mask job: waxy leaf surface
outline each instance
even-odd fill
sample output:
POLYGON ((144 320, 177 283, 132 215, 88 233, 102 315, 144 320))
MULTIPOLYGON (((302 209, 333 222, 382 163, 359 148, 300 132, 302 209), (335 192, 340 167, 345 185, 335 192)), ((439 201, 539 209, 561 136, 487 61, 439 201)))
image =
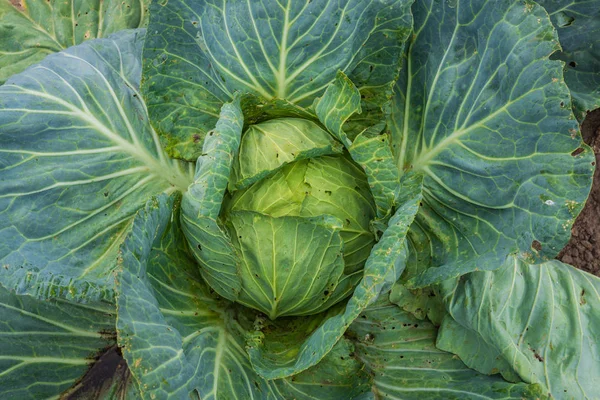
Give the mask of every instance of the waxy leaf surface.
POLYGON ((317 328, 308 332, 288 330, 285 323, 281 323, 281 331, 274 327, 273 332, 265 333, 263 337, 258 337, 248 350, 252 364, 259 374, 269 379, 286 377, 302 371, 318 363, 331 349, 358 315, 383 292, 385 293, 400 276, 404 269, 407 255, 406 242, 406 233, 418 210, 422 191, 422 179, 420 175, 411 173, 404 176, 401 185, 402 194, 398 201, 399 207, 389 221, 388 226, 379 242, 375 244, 365 264, 362 278, 344 308, 330 309, 327 315, 323 316, 317 328), (270 349, 270 342, 275 338, 280 339, 288 335, 289 346, 285 351, 270 349), (307 332, 306 339, 302 337, 307 332))
POLYGON ((0 286, 0 397, 4 399, 28 399, 55 398, 81 378, 94 362, 96 356, 115 343, 114 331, 115 325, 114 307, 100 303, 84 305, 73 304, 61 299, 49 301, 36 299, 30 296, 17 295, 0 286))
POLYGON ((112 297, 112 269, 115 263, 119 246, 130 227, 134 214, 154 194, 185 189, 191 180, 187 167, 166 157, 149 122, 145 106, 137 89, 141 72, 140 59, 144 30, 122 31, 106 39, 97 39, 49 56, 40 64, 12 78, 0 88, 0 241, 0 281, 5 287, 40 297, 60 296, 89 301, 112 297))
POLYGON ((437 399, 441 400, 454 399, 515 399, 543 399, 547 397, 539 385, 516 384, 507 382, 497 376, 487 376, 470 369, 453 354, 437 349, 435 345, 437 330, 430 322, 420 320, 387 301, 384 296, 369 308, 351 325, 347 336, 352 337, 355 343, 357 358, 365 363, 366 369, 373 377, 373 386, 372 391, 375 399, 437 399))
POLYGON ((492 369, 503 370, 508 364, 525 382, 540 383, 555 399, 594 399, 597 395, 595 379, 600 375, 600 323, 598 312, 600 305, 600 279, 592 275, 555 260, 537 265, 530 264, 512 257, 498 270, 487 272, 473 272, 463 279, 444 283, 442 293, 449 314, 442 324, 437 344, 446 350, 459 355, 470 367, 489 374, 492 369), (477 342, 453 328, 455 321, 486 345, 487 351, 483 355, 496 358, 494 363, 480 355, 472 357, 472 347, 477 342))
POLYGON ((152 117, 169 154, 179 158, 193 160, 199 155, 203 138, 216 122, 221 105, 232 98, 234 92, 249 93, 265 100, 280 99, 304 107, 310 106, 315 98, 322 94, 340 69, 352 80, 364 96, 363 101, 375 109, 380 108, 390 101, 392 85, 398 73, 399 58, 411 24, 409 0, 377 1, 364 0, 263 1, 196 1, 173 0, 152 3, 148 41, 144 51, 146 79, 144 89, 152 117))
POLYGON ((569 92, 563 80, 561 62, 549 60, 549 56, 559 49, 557 35, 544 9, 529 1, 501 1, 487 2, 467 0, 436 2, 430 0, 417 2, 413 8, 415 21, 414 34, 408 43, 389 123, 398 167, 404 170, 417 170, 425 174, 423 206, 410 233, 411 250, 421 268, 434 266, 409 282, 416 286, 424 286, 477 269, 488 270, 498 268, 509 254, 517 254, 524 259, 539 261, 554 257, 567 242, 574 219, 581 209, 589 191, 594 158, 591 150, 581 143, 577 121, 572 117, 569 92))
POLYGON ((564 61, 565 65, 564 79, 570 90, 573 98, 573 110, 576 117, 580 122, 586 117, 587 112, 600 107, 600 0, 540 0, 539 4, 545 7, 548 12, 553 23, 557 30, 562 50, 551 57, 564 61))
POLYGON ((42 60, 48 55, 81 43, 85 40, 106 37, 120 30, 143 27, 147 22, 147 0, 124 1, 120 0, 70 0, 60 1, 38 0, 0 0, 0 71, 0 84, 7 80, 10 76, 20 72, 29 66, 42 60))

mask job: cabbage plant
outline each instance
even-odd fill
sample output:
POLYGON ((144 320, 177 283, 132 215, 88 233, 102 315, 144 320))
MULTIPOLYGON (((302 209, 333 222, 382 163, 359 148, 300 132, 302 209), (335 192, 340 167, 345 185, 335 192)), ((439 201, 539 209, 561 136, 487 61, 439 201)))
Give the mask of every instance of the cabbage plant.
POLYGON ((1 399, 536 399, 592 399, 598 396, 595 384, 600 378, 600 279, 553 259, 569 240, 571 226, 589 194, 594 168, 594 152, 580 140, 579 121, 599 104, 597 47, 598 1, 374 0, 178 0, 143 2, 0 0, 0 193, 0 395, 1 399))

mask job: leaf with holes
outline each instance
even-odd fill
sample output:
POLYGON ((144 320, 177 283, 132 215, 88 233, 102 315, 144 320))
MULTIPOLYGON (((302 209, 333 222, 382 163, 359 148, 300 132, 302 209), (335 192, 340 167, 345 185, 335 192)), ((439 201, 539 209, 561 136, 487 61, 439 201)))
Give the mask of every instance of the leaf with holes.
POLYGON ((458 354, 470 367, 487 374, 495 370, 500 371, 509 366, 526 382, 541 384, 556 399, 594 399, 597 395, 595 380, 600 374, 600 367, 597 356, 600 351, 600 322, 597 311, 600 304, 600 279, 596 277, 555 260, 533 266, 513 256, 497 270, 488 272, 473 272, 463 280, 443 284, 442 294, 449 313, 443 320, 437 342, 440 348, 458 354), (479 340, 486 345, 486 353, 493 361, 489 362, 480 354, 473 357, 470 353, 474 342, 479 340))
POLYGON ((124 30, 107 37, 80 42, 143 21, 143 0, 0 0, 0 79, 8 79, 0 88, 0 318, 0 397, 86 399, 251 399, 363 400, 413 398, 566 399, 596 397, 592 383, 600 380, 598 341, 598 280, 551 259, 562 249, 590 189, 595 162, 591 149, 582 144, 577 121, 593 104, 595 81, 584 73, 594 65, 595 0, 536 3, 530 0, 162 0, 152 2, 148 29, 124 30), (38 60, 24 72, 7 76, 38 60), (559 61, 572 58, 576 67, 559 61))
POLYGON ((372 384, 376 398, 417 400, 424 399, 547 399, 547 392, 539 385, 529 385, 522 383, 508 383, 498 376, 488 376, 470 369, 452 354, 438 349, 435 344, 438 329, 428 321, 422 321, 386 301, 385 296, 367 309, 351 326, 348 335, 355 344, 357 358, 365 364, 366 369, 374 378, 372 384))
POLYGON ((145 0, 128 1, 116 0, 73 0, 61 1, 39 0, 0 0, 0 61, 0 83, 4 82, 12 75, 20 72, 29 66, 40 61, 50 54, 61 51, 90 39, 105 37, 120 30, 141 27, 147 23, 147 9, 149 1, 145 0))
POLYGON ((587 112, 600 108, 600 0, 572 0, 568 1, 556 0, 542 0, 538 3, 546 8, 557 31, 562 50, 552 57, 564 61, 564 78, 571 92, 573 99, 572 107, 576 118, 581 122, 586 117, 587 112))
POLYGON ((410 0, 349 0, 280 1, 274 0, 221 2, 215 1, 170 0, 152 3, 148 39, 144 51, 146 79, 143 88, 151 116, 169 154, 178 158, 193 160, 200 155, 202 141, 206 132, 213 128, 222 104, 230 100, 236 91, 257 96, 266 101, 279 99, 306 108, 333 82, 339 69, 345 73, 359 89, 365 106, 381 118, 382 109, 389 101, 394 80, 397 76, 401 51, 410 30, 410 0))
POLYGON ((448 1, 437 7, 433 1, 421 1, 413 7, 415 22, 414 33, 408 44, 389 122, 397 163, 400 169, 421 171, 425 176, 423 205, 410 235, 415 262, 409 263, 422 270, 410 282, 413 286, 425 286, 478 269, 488 270, 498 268, 510 253, 527 260, 540 261, 555 257, 567 241, 574 218, 582 208, 590 188, 594 159, 591 149, 582 144, 577 122, 572 115, 568 90, 563 80, 561 62, 549 60, 549 56, 559 49, 557 35, 544 9, 531 2, 448 1))
POLYGON ((149 122, 145 106, 138 91, 141 69, 140 57, 144 34, 143 29, 116 34, 110 38, 91 41, 50 56, 40 64, 8 80, 0 89, 0 152, 1 156, 0 207, 0 281, 5 287, 40 297, 65 297, 87 301, 112 298, 112 274, 120 244, 130 228, 134 214, 154 194, 185 189, 191 181, 187 166, 171 160, 165 155, 149 122))

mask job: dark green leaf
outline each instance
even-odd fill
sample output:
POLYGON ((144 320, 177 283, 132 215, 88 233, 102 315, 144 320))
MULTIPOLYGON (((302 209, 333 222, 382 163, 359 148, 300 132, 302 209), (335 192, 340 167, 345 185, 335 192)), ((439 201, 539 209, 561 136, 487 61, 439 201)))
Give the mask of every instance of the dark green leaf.
MULTIPOLYGON (((587 112, 600 107, 600 0, 541 0, 537 2, 545 7, 548 12, 553 23, 557 30, 562 50, 551 57, 565 62, 564 78, 573 98, 572 108, 577 119, 581 122, 585 117, 587 112)), ((565 101, 564 106, 568 107, 569 103, 565 101)))
POLYGON ((157 136, 149 124, 145 106, 137 89, 141 71, 140 59, 144 30, 121 32, 106 39, 97 39, 47 57, 42 63, 12 78, 0 88, 0 261, 0 282, 8 288, 41 297, 65 297, 90 301, 99 298, 112 298, 112 272, 120 244, 130 228, 134 214, 154 194, 184 190, 191 181, 187 167, 166 157, 159 145, 157 136))
POLYGON ((115 326, 114 306, 99 303, 84 305, 73 304, 63 300, 44 301, 28 296, 17 295, 0 286, 0 398, 5 399, 14 399, 23 400, 30 399, 55 398, 82 377, 94 362, 96 357, 115 342, 114 332, 115 326))
POLYGON ((30 65, 40 61, 49 54, 61 51, 90 39, 105 37, 120 30, 141 27, 147 23, 147 0, 126 1, 118 0, 72 0, 60 1, 40 0, 0 0, 0 61, 0 84, 7 80, 10 76, 20 72, 30 65))
POLYGON ((200 145, 207 131, 213 127, 222 104, 231 99, 234 92, 249 93, 265 100, 281 99, 305 108, 321 95, 341 70, 355 83, 372 108, 380 108, 389 102, 392 86, 398 73, 400 53, 410 29, 410 0, 340 0, 288 1, 284 3, 273 0, 249 1, 194 1, 173 0, 163 3, 152 3, 148 42, 143 55, 146 60, 144 89, 153 119, 169 154, 193 161, 200 153, 200 145))
POLYGON ((582 208, 590 188, 593 157, 592 151, 581 142, 577 123, 568 107, 569 93, 563 80, 561 63, 548 58, 558 47, 557 36, 544 9, 532 2, 503 0, 491 2, 468 0, 437 2, 428 0, 414 3, 415 32, 408 45, 389 124, 392 133, 393 149, 400 169, 420 171, 425 174, 423 206, 410 233, 411 249, 421 270, 432 267, 408 282, 416 286, 424 286, 477 269, 486 270, 498 268, 509 254, 517 254, 524 259, 540 261, 554 257, 567 242, 574 219, 582 208))

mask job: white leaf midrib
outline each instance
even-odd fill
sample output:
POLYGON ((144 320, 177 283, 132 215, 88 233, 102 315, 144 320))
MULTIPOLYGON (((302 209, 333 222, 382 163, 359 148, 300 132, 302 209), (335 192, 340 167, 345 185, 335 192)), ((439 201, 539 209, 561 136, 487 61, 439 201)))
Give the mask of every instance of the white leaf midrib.
MULTIPOLYGON (((111 141, 122 151, 130 155, 142 163, 146 168, 148 172, 176 187, 182 191, 186 190, 189 183, 187 178, 177 169, 165 159, 163 163, 148 153, 140 142, 136 141, 139 145, 128 141, 110 129, 93 115, 87 108, 83 110, 60 98, 50 94, 29 89, 14 85, 19 90, 13 91, 5 91, 6 94, 11 94, 18 95, 23 93, 42 98, 47 99, 60 105, 70 111, 61 113, 70 115, 88 123, 92 129, 98 132, 111 141)), ((131 136, 136 138, 135 131, 126 115, 123 118, 131 136)), ((16 111, 16 110, 8 108, 0 111, 16 111)), ((24 108, 21 112, 28 112, 24 108)), ((37 110, 27 110, 33 112, 37 110)))

